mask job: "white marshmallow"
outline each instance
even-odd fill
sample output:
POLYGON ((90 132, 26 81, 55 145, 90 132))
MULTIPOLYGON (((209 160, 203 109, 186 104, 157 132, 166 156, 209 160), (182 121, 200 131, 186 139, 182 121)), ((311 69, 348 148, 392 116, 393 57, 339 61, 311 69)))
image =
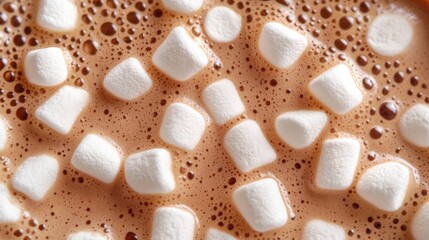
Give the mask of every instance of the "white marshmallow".
POLYGON ((38 119, 60 134, 68 134, 71 130, 75 122, 81 113, 87 105, 89 101, 89 94, 84 90, 80 88, 69 86, 65 86, 60 89, 40 106, 36 109, 35 115, 38 119))
POLYGON ((158 48, 155 52, 152 58, 152 61, 154 65, 171 78, 178 81, 187 81, 204 68, 208 63, 208 59, 205 53, 201 48, 191 37, 183 27, 175 27, 169 34, 162 44, 158 48))
POLYGON ((50 156, 46 155, 36 155, 28 158, 18 167, 13 176, 12 181, 12 185, 14 189, 24 194, 34 201, 39 201, 43 199, 54 184, 57 178, 59 169, 59 165, 56 159, 50 156))
POLYGON ((67 240, 107 240, 107 238, 103 236, 98 233, 85 231, 80 231, 82 232, 79 232, 71 234, 68 235, 67 240))
POLYGON ((412 234, 415 240, 427 240, 429 235, 429 230, 428 226, 429 220, 429 202, 426 202, 418 211, 412 220, 411 229, 412 234))
POLYGON ((270 22, 265 24, 260 35, 258 43, 259 50, 263 57, 270 63, 276 67, 282 69, 287 68, 293 64, 303 53, 307 47, 308 41, 306 37, 296 31, 291 29, 280 23, 274 22, 270 22))
POLYGON ((328 190, 343 190, 348 188, 352 184, 357 165, 359 160, 360 152, 360 144, 358 140, 350 138, 339 138, 335 139, 329 139, 324 141, 323 144, 321 154, 318 165, 315 182, 318 188, 328 190))
POLYGON ((400 14, 396 14, 388 13, 386 14, 378 15, 370 25, 368 29, 367 36, 367 41, 369 45, 373 50, 382 55, 387 56, 393 56, 399 54, 405 50, 411 42, 413 37, 413 27, 408 19, 400 14))
POLYGON ((242 20, 241 16, 231 9, 227 7, 221 6, 210 9, 205 18, 204 27, 207 34, 209 38, 215 42, 222 43, 230 42, 237 38, 240 33, 242 26, 242 20))
POLYGON ((236 240, 236 238, 232 236, 231 235, 216 229, 212 228, 210 228, 207 233, 206 240, 236 240))
POLYGON ((154 216, 152 233, 151 240, 193 240, 194 236, 195 224, 196 218, 191 212, 181 208, 173 207, 161 207, 156 210, 154 216))
POLYGON ((202 98, 208 110, 214 119, 217 124, 222 125, 239 116, 245 111, 245 107, 242 102, 238 93, 232 81, 227 79, 223 79, 215 82, 211 84, 205 88, 202 94, 202 98))
POLYGON ((175 187, 175 180, 172 168, 172 162, 170 153, 165 149, 150 149, 152 150, 143 151, 129 156, 125 162, 125 178, 129 186, 135 191, 141 194, 164 194, 173 191, 175 187))
POLYGON ((420 104, 416 104, 404 113, 404 114, 401 118, 399 126, 400 132, 405 139, 409 142, 419 147, 425 148, 429 147, 429 109, 426 105, 420 104))
POLYGON ((7 121, 0 115, 0 151, 4 149, 6 146, 7 141, 9 136, 9 129, 10 127, 7 121))
POLYGON ((305 227, 303 236, 303 240, 345 240, 346 238, 345 232, 343 228, 340 226, 324 221, 316 219, 315 219, 308 222, 305 227))
POLYGON ((107 183, 112 183, 115 179, 119 172, 121 164, 121 154, 117 147, 102 137, 98 135, 94 134, 87 134, 83 139, 78 146, 74 152, 71 161, 72 166, 86 174, 102 182, 107 183))
POLYGON ((298 149, 302 149, 307 147, 311 145, 319 136, 321 132, 326 125, 328 120, 328 117, 326 113, 319 111, 313 111, 302 110, 298 111, 293 111, 284 113, 277 117, 275 123, 275 128, 277 133, 283 141, 289 145, 293 148, 298 149))
POLYGON ((387 163, 382 163, 368 169, 360 178, 356 189, 359 196, 376 207, 384 211, 393 212, 399 209, 402 205, 408 188, 410 175, 409 169, 405 166, 396 162, 385 162, 387 163))
POLYGON ((160 135, 161 139, 167 143, 182 149, 190 151, 196 147, 200 140, 205 130, 206 126, 205 120, 203 116, 197 111, 191 107, 185 104, 181 103, 174 103, 169 106, 164 115, 161 125, 160 131, 160 135))
POLYGON ((277 156, 275 151, 267 140, 257 122, 250 120, 244 120, 229 130, 224 138, 224 145, 227 152, 231 156, 239 170, 245 173, 249 172, 264 165, 268 164, 276 160, 277 156))
POLYGON ((152 81, 146 71, 142 66, 139 61, 135 58, 128 58, 110 70, 106 76, 103 82, 103 87, 109 92, 118 98, 127 101, 131 101, 136 99, 142 96, 149 91, 152 85, 152 81))
POLYGON ((163 3, 164 7, 171 11, 183 14, 189 14, 197 11, 202 7, 204 0, 162 0, 162 5, 163 3))
POLYGON ((255 181, 246 185, 242 186, 233 192, 233 202, 240 213, 251 227, 258 232, 265 232, 277 229, 285 225, 288 219, 288 215, 285 204, 278 185, 274 179, 270 178, 267 178, 255 181))
POLYGON ((43 28, 50 31, 55 32, 65 32, 73 30, 76 26, 78 18, 78 10, 76 5, 73 0, 39 0, 39 7, 37 19, 37 23, 43 28))
POLYGON ((361 103, 363 96, 355 82, 348 66, 344 64, 340 64, 324 72, 310 83, 309 88, 311 93, 323 104, 336 114, 341 115, 345 114, 353 109, 361 103))
POLYGON ((19 221, 21 214, 21 209, 16 205, 11 202, 11 196, 9 191, 6 185, 2 183, 0 183, 0 224, 4 224, 13 223, 19 221))
POLYGON ((50 48, 39 49, 31 51, 27 53, 24 64, 24 69, 25 75, 29 82, 32 84, 45 87, 50 87, 58 85, 64 82, 67 78, 68 74, 68 70, 66 61, 64 57, 63 51, 59 48, 55 47, 48 47, 50 48))

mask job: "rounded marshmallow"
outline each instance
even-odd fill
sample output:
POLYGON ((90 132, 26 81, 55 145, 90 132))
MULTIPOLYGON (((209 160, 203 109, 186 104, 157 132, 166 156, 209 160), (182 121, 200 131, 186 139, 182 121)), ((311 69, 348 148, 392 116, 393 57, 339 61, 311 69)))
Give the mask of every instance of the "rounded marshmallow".
POLYGON ((415 240, 427 240, 429 235, 429 230, 428 226, 429 220, 429 202, 426 202, 418 211, 414 217, 411 224, 411 231, 413 236, 415 240))
POLYGON ((303 236, 303 240, 347 240, 344 229, 340 226, 324 221, 316 219, 315 219, 308 222, 305 227, 303 236))
POLYGON ((162 5, 163 3, 164 7, 171 11, 183 14, 189 14, 197 11, 202 7, 204 0, 162 0, 162 5))
POLYGON ((192 212, 188 211, 187 209, 175 207, 163 207, 156 209, 153 221, 152 228, 152 233, 151 240, 194 240, 194 234, 196 219, 192 212))
POLYGON ((236 240, 236 238, 232 236, 231 235, 216 229, 212 228, 210 228, 207 233, 206 238, 206 240, 236 240))
POLYGON ((67 240, 107 240, 107 238, 98 233, 85 231, 81 231, 81 232, 74 233, 67 236, 67 240))
POLYGON ((11 202, 11 196, 9 190, 5 184, 1 183, 0 184, 0 224, 5 224, 14 223, 19 221, 21 214, 21 210, 19 206, 11 202))
POLYGON ((241 16, 231 9, 227 7, 221 6, 210 9, 205 18, 204 24, 204 28, 209 38, 215 42, 222 43, 230 42, 237 38, 240 33, 242 26, 242 20, 241 16))
POLYGON ((55 32, 65 32, 73 30, 76 26, 78 18, 78 10, 74 0, 39 0, 39 7, 37 19, 37 23, 43 28, 50 31, 55 32))
POLYGON ((400 132, 403 137, 409 142, 419 147, 428 148, 429 146, 429 109, 426 105, 420 104, 416 104, 404 113, 404 114, 401 118, 399 126, 400 132))
POLYGON ((1 115, 0 118, 0 151, 2 151, 6 146, 9 135, 9 128, 10 128, 9 124, 6 119, 4 119, 1 115))

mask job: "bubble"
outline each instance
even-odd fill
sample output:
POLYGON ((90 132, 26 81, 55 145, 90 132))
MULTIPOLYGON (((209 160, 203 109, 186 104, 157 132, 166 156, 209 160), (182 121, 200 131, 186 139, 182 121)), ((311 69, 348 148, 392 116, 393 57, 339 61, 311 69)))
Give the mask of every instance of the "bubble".
POLYGON ((341 17, 339 21, 339 25, 341 29, 346 30, 350 29, 354 24, 354 18, 350 16, 343 16, 345 17, 341 17))
POLYGON ((326 19, 331 17, 333 13, 333 11, 330 7, 326 6, 322 8, 320 13, 323 19, 324 18, 326 19))
POLYGON ((380 105, 379 112, 382 117, 387 120, 393 120, 396 116, 398 112, 398 108, 397 108, 396 104, 390 101, 386 101, 388 102, 385 102, 380 105))
POLYGON ((97 41, 93 40, 86 40, 83 45, 83 47, 84 51, 90 55, 95 55, 97 52, 99 48, 99 45, 97 41))
POLYGON ((100 29, 103 34, 107 36, 112 36, 116 34, 117 30, 117 26, 114 24, 110 22, 106 22, 102 24, 100 29))

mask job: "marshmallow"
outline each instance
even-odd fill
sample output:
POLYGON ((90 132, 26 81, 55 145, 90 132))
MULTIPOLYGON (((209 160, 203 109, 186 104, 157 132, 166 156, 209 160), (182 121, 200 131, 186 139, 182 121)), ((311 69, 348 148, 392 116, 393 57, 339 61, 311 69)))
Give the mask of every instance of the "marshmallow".
POLYGON ((152 85, 152 81, 146 71, 142 66, 139 61, 135 58, 128 58, 112 69, 110 71, 105 78, 103 82, 103 85, 105 89, 116 97, 123 100, 127 101, 131 101, 136 99, 142 96, 149 91, 152 85))
POLYGON ((208 110, 214 119, 217 124, 222 125, 244 113, 245 107, 242 102, 238 93, 234 85, 231 81, 227 79, 223 79, 215 82, 211 84, 205 88, 202 94, 202 98, 208 110))
POLYGON ((265 24, 260 35, 258 43, 259 50, 263 57, 270 63, 276 67, 282 69, 287 68, 293 64, 303 53, 307 47, 308 41, 306 37, 296 31, 291 29, 280 23, 274 22, 270 22, 265 24))
POLYGON ((310 83, 309 88, 311 93, 323 104, 336 114, 342 115, 350 111, 360 104, 363 98, 362 94, 355 82, 349 68, 344 64, 340 64, 324 72, 310 83))
POLYGON ((397 162, 385 162, 387 163, 382 163, 368 169, 360 178, 357 184, 357 188, 356 188, 358 195, 368 202, 372 204, 376 207, 384 211, 393 212, 399 209, 404 201, 409 183, 410 173, 407 167, 397 162))
POLYGON ((193 240, 196 221, 195 216, 188 210, 176 207, 163 207, 156 209, 153 222, 153 226, 151 240, 193 240))
POLYGON ((182 149, 190 151, 196 147, 200 140, 205 130, 206 126, 205 120, 203 116, 197 111, 191 107, 185 104, 181 103, 174 103, 169 106, 164 115, 161 125, 160 131, 160 135, 161 139, 167 143, 182 149))
POLYGON ((429 202, 426 202, 418 211, 414 217, 411 224, 411 231, 413 236, 415 240, 427 240, 429 235, 429 230, 428 226, 429 220, 429 202))
POLYGON ((425 148, 429 147, 429 109, 426 105, 420 104, 416 104, 404 113, 404 114, 401 118, 399 126, 400 132, 405 139, 409 142, 419 147, 425 148))
POLYGON ((162 0, 162 5, 163 3, 164 7, 171 11, 178 13, 185 14, 189 14, 197 11, 202 7, 204 0, 162 0))
POLYGON ((233 192, 233 202, 240 213, 251 227, 258 232, 266 232, 277 229, 285 225, 288 219, 288 215, 285 204, 278 185, 274 179, 270 178, 267 178, 255 181, 246 185, 242 186, 233 192))
POLYGON ((303 240, 346 240, 346 237, 344 229, 340 226, 324 221, 316 219, 315 219, 308 222, 305 227, 303 236, 303 240))
POLYGON ((284 113, 277 117, 275 123, 275 128, 277 133, 283 141, 289 145, 293 148, 297 149, 301 149, 305 148, 309 146, 316 140, 327 123, 328 117, 326 113, 319 111, 310 111, 303 110, 299 111, 293 111, 284 113))
POLYGON ((168 193, 174 190, 175 186, 175 180, 172 168, 172 162, 170 153, 165 149, 153 149, 134 154, 128 157, 125 163, 125 178, 129 186, 135 191, 141 194, 161 194, 168 193))
POLYGON ((230 42, 236 38, 237 38, 241 30, 242 26, 242 21, 241 16, 231 9, 227 7, 221 6, 210 9, 205 18, 204 27, 207 34, 209 38, 215 42, 222 43, 230 42))
POLYGON ((155 52, 152 58, 152 61, 154 65, 171 78, 178 81, 187 81, 195 75, 208 64, 208 59, 205 53, 201 48, 191 37, 183 27, 175 27, 155 52))
POLYGON ((401 14, 397 14, 387 13, 388 14, 378 15, 370 25, 368 29, 367 36, 367 41, 369 45, 373 50, 382 55, 387 56, 393 56, 399 54, 405 50, 408 46, 412 40, 413 36, 413 28, 409 20, 401 14))
POLYGON ((21 214, 21 209, 16 205, 11 202, 11 196, 9 191, 6 185, 2 183, 0 183, 0 224, 4 224, 13 223, 19 221, 21 214))
POLYGON ((264 165, 268 164, 276 160, 277 156, 275 151, 267 140, 257 122, 250 120, 244 120, 229 130, 224 138, 224 145, 227 152, 231 156, 239 170, 245 173, 249 172, 264 165))
POLYGON ((360 154, 360 144, 358 140, 350 138, 339 138, 335 139, 329 139, 324 141, 323 144, 321 154, 318 165, 315 182, 318 188, 328 190, 343 190, 348 188, 352 184, 360 154))
POLYGON ((97 233, 84 231, 80 231, 82 232, 79 232, 71 234, 68 235, 67 240, 107 240, 107 238, 97 233))
POLYGON ((22 193, 27 196, 34 201, 38 201, 42 200, 54 184, 57 178, 59 169, 59 165, 56 159, 50 156, 46 155, 36 155, 28 158, 18 167, 13 176, 12 181, 12 185, 14 189, 22 193))
POLYGON ((65 32, 70 31, 74 29, 77 23, 78 15, 78 10, 76 5, 73 0, 39 0, 39 7, 37 19, 37 23, 43 28, 50 31, 55 32, 65 32))
POLYGON ((0 151, 2 150, 6 147, 7 139, 8 141, 9 131, 9 125, 7 121, 1 115, 0 117, 0 151))
POLYGON ((112 183, 115 179, 119 172, 121 164, 121 154, 117 147, 102 137, 98 135, 94 134, 87 134, 83 139, 75 150, 71 160, 71 164, 77 169, 94 178, 102 182, 107 183, 112 183))
POLYGON ((60 134, 68 134, 71 130, 75 122, 88 103, 89 101, 89 94, 84 90, 80 88, 69 86, 65 86, 60 89, 52 96, 40 106, 36 110, 35 114, 38 119, 60 134))
POLYGON ((206 240, 236 240, 236 238, 226 233, 216 229, 212 228, 210 228, 207 233, 206 240))
POLYGON ((67 63, 66 62, 62 50, 59 48, 53 47, 48 48, 40 49, 31 51, 27 54, 25 60, 24 65, 24 69, 25 75, 29 82, 32 84, 45 87, 50 87, 58 85, 62 83, 67 79, 68 73, 67 63))

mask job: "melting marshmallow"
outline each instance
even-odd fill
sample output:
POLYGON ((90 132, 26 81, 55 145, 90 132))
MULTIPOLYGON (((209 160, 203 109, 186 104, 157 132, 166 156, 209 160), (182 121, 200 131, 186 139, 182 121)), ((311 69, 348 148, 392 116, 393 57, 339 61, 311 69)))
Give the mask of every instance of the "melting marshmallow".
POLYGON ((176 207, 161 207, 156 210, 154 216, 152 233, 151 240, 193 240, 196 221, 195 216, 188 210, 176 207))
POLYGON ((171 11, 183 14, 189 14, 197 11, 202 7, 204 0, 162 0, 162 5, 163 3, 164 7, 171 11))
POLYGON ((400 125, 399 126, 400 132, 405 139, 409 142, 419 147, 425 148, 429 147, 429 109, 426 105, 420 104, 416 104, 404 113, 400 121, 400 125))
POLYGON ((397 210, 401 207, 405 197, 409 183, 410 173, 407 167, 397 162, 385 162, 387 163, 382 163, 368 169, 360 178, 356 187, 357 192, 362 198, 376 207, 384 211, 393 212, 397 210))
POLYGON ((142 66, 139 61, 135 58, 128 58, 113 68, 112 68, 103 81, 103 85, 105 89, 119 99, 127 101, 131 101, 136 99, 142 96, 149 91, 152 85, 152 81, 146 71, 142 66))
POLYGON ((14 189, 22 193, 27 196, 34 201, 38 201, 42 200, 54 184, 57 178, 58 173, 59 169, 59 165, 56 159, 50 156, 46 155, 39 155, 27 158, 17 169, 14 174, 12 180, 12 185, 14 189))
POLYGON ((172 168, 172 162, 170 153, 165 149, 154 149, 150 150, 144 151, 129 156, 125 162, 125 178, 129 186, 135 191, 141 194, 164 194, 173 191, 175 187, 175 180, 172 168))
POLYGON ((339 64, 323 73, 311 82, 309 86, 310 92, 323 104, 336 114, 341 115, 345 114, 353 109, 361 103, 363 96, 355 82, 348 66, 344 64, 339 64))
POLYGON ((382 55, 387 56, 393 56, 399 54, 405 50, 411 42, 413 37, 413 28, 409 20, 401 14, 397 14, 387 13, 388 14, 378 15, 370 25, 368 29, 367 36, 367 41, 369 45, 373 50, 382 55))
POLYGON ((274 22, 270 22, 265 24, 260 35, 258 43, 259 50, 263 57, 271 64, 278 68, 282 69, 287 68, 293 64, 303 53, 307 47, 308 41, 306 37, 296 31, 291 29, 280 23, 274 22))
POLYGON ((266 178, 242 186, 233 192, 233 202, 240 213, 251 227, 258 232, 266 232, 277 229, 285 225, 288 219, 288 215, 285 204, 278 185, 274 179, 270 178, 266 178))
POLYGON ((84 90, 80 88, 69 86, 65 86, 60 89, 52 96, 40 106, 37 109, 35 113, 36 117, 41 121, 57 132, 64 135, 69 133, 78 117, 87 105, 89 101, 89 94, 84 90))
POLYGON ((429 235, 429 230, 428 226, 429 220, 429 202, 426 202, 418 211, 414 217, 413 220, 411 224, 411 231, 413 236, 415 240, 427 240, 429 235))
POLYGON ((232 81, 227 79, 223 79, 215 82, 211 84, 205 88, 202 94, 202 98, 209 111, 217 124, 222 125, 241 115, 245 111, 245 107, 242 102, 238 93, 232 81))
POLYGON ((344 229, 340 226, 324 221, 316 219, 310 221, 306 224, 303 236, 303 240, 346 240, 346 237, 344 229))
POLYGON ((359 158, 360 152, 360 144, 358 140, 350 138, 339 138, 335 139, 329 139, 324 141, 323 144, 316 175, 315 183, 318 188, 328 190, 343 190, 348 188, 352 184, 359 158))
POLYGON ((98 233, 92 232, 83 231, 79 232, 71 234, 68 235, 67 240, 107 240, 107 238, 103 236, 98 233))
POLYGON ((6 147, 7 139, 8 141, 9 129, 9 125, 7 121, 1 115, 0 117, 0 151, 4 149, 6 147))
POLYGON ((196 147, 200 140, 205 130, 206 125, 204 117, 197 111, 191 107, 185 104, 181 103, 174 103, 169 106, 164 115, 161 125, 160 131, 160 135, 161 139, 167 143, 182 149, 190 151, 196 147))
POLYGON ((2 183, 0 183, 0 224, 5 224, 14 223, 18 221, 19 221, 21 214, 21 209, 16 205, 11 202, 11 196, 9 191, 6 185, 2 183))
POLYGON ((191 37, 183 27, 175 27, 155 52, 152 58, 153 64, 168 76, 177 81, 187 81, 195 75, 208 64, 208 59, 205 53, 201 48, 191 37))
POLYGON ((244 120, 229 130, 224 138, 224 145, 227 152, 231 156, 239 170, 245 173, 249 172, 264 165, 268 164, 276 160, 277 156, 275 151, 267 140, 257 122, 250 120, 244 120))
POLYGON ((102 137, 98 135, 94 134, 87 134, 83 139, 75 150, 73 155, 71 161, 72 166, 90 176, 100 181, 108 184, 113 182, 118 174, 120 169, 121 163, 121 154, 117 147, 102 137))
POLYGON ((39 7, 37 19, 37 23, 43 28, 50 31, 55 32, 65 32, 70 31, 74 29, 77 23, 78 15, 78 10, 76 5, 73 0, 39 0, 39 7))
POLYGON ((209 38, 215 42, 222 43, 230 42, 237 38, 241 30, 242 26, 242 20, 241 16, 231 9, 227 7, 221 6, 210 9, 205 18, 204 27, 207 34, 209 38))
POLYGON ((216 229, 212 228, 210 228, 207 233, 206 240, 236 240, 236 238, 232 236, 231 235, 216 229))
POLYGON ((303 110, 299 111, 293 111, 284 113, 277 117, 275 123, 275 128, 277 133, 283 141, 289 145, 293 148, 297 149, 301 149, 305 148, 309 146, 316 140, 327 123, 328 117, 326 113, 319 111, 312 111, 303 110))

